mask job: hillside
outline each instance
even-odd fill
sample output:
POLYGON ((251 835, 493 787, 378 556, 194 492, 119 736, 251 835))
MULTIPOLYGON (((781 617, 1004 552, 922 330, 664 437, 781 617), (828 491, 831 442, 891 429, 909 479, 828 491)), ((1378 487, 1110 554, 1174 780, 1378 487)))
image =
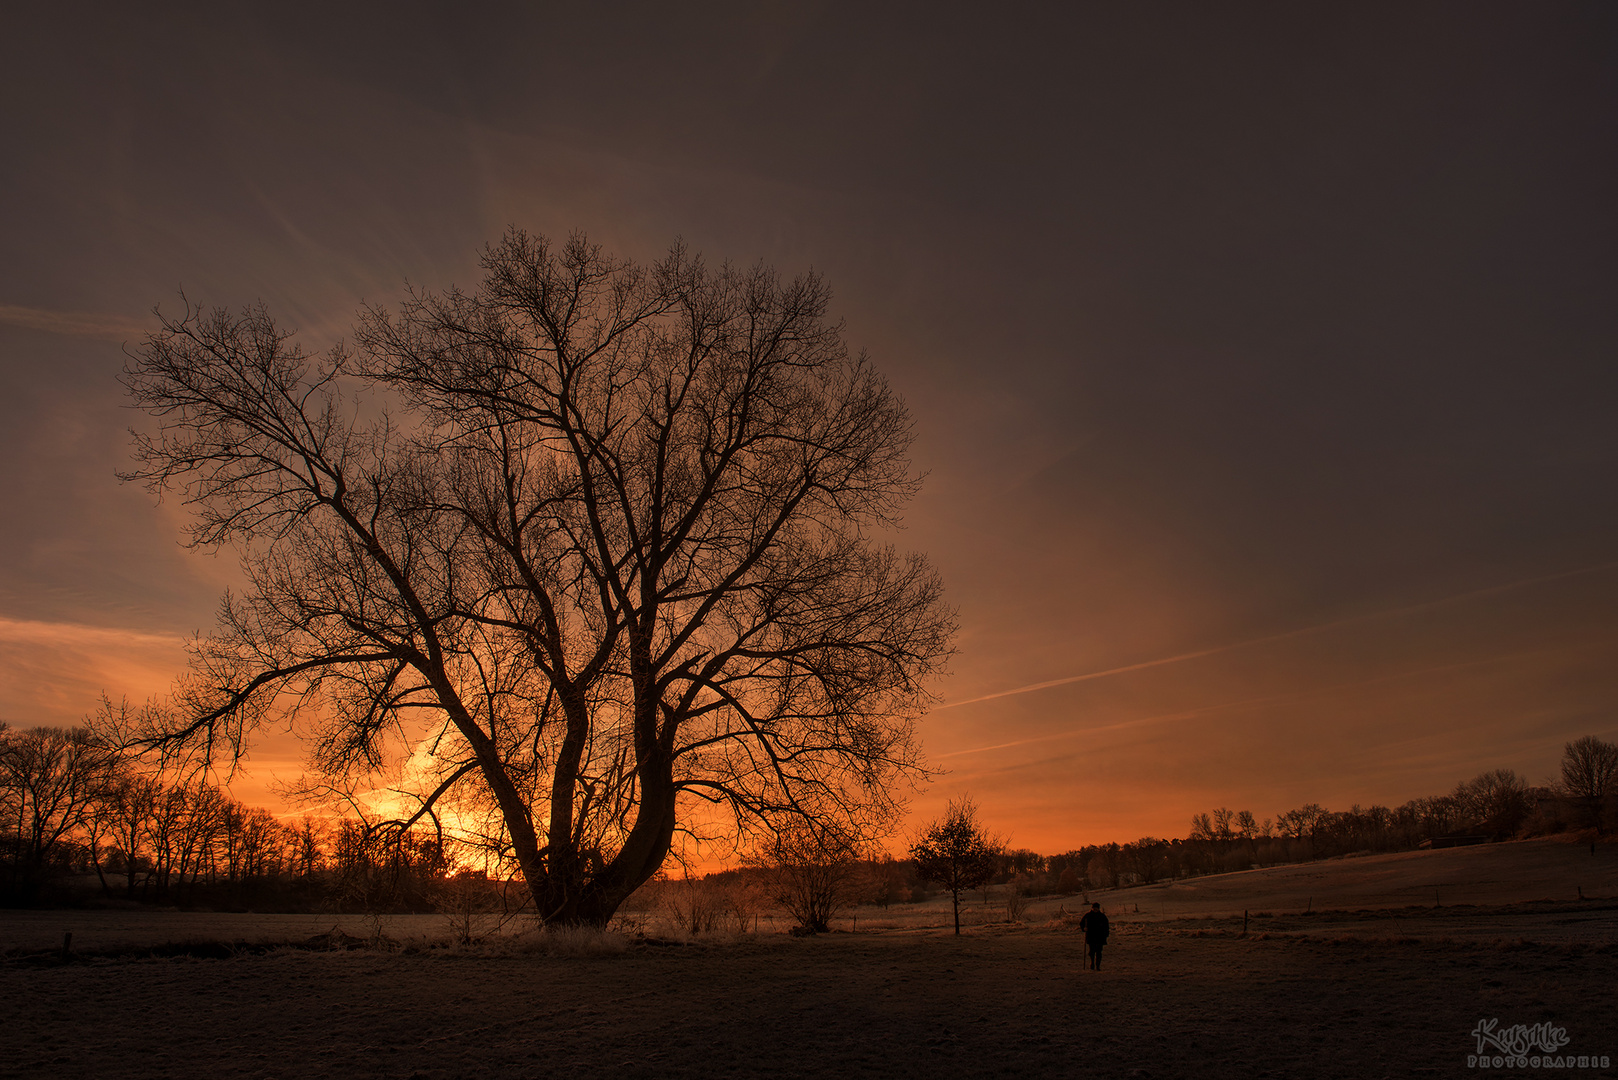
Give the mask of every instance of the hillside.
POLYGON ((1589 846, 1549 840, 1532 840, 1437 850, 1370 855, 1274 867, 1108 891, 1091 897, 1120 912, 1138 905, 1141 918, 1240 914, 1244 909, 1295 912, 1326 909, 1381 909, 1414 906, 1503 905, 1542 900, 1571 901, 1580 897, 1618 897, 1618 845, 1598 844, 1593 855, 1589 846))

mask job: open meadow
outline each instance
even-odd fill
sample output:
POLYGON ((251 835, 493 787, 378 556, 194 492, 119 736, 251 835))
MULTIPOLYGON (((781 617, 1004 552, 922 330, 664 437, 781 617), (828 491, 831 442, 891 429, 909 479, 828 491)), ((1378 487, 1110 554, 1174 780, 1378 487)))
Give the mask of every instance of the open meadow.
MULTIPOLYGON (((949 934, 940 902, 859 910, 840 931, 810 939, 769 932, 675 938, 647 918, 644 936, 518 933, 468 946, 449 945, 443 919, 61 911, 0 914, 1 1072, 24 1077, 822 1076, 1390 1077, 1470 1075, 1479 1021, 1562 1028, 1566 1055, 1618 1058, 1611 990, 1618 977, 1618 848, 1534 842, 1315 863, 1093 895, 1112 912, 1116 929, 1101 971, 1087 971, 1073 918, 1082 897, 1038 901, 1014 924, 976 897, 962 938, 949 934), (73 929, 74 954, 59 954, 65 929, 73 929)), ((1612 1076, 1613 1067, 1556 1070, 1612 1076)))

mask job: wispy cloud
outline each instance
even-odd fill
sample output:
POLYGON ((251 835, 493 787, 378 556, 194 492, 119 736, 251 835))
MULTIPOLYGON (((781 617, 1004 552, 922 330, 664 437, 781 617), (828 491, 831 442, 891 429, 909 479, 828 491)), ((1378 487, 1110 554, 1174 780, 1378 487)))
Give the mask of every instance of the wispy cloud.
POLYGON ((1529 578, 1411 605, 1377 611, 1265 636, 1113 668, 1039 682, 938 706, 934 712, 1071 684, 1079 683, 1188 661, 1233 651, 1316 634, 1341 627, 1411 614, 1460 602, 1508 592, 1517 589, 1618 568, 1618 561, 1610 561, 1572 570, 1529 578))
POLYGON ((96 337, 120 342, 141 336, 151 327, 145 320, 110 314, 42 309, 10 304, 0 304, 0 323, 61 335, 96 337))
MULTIPOLYGON (((1135 718, 1104 724, 1073 728, 1040 736, 961 750, 937 756, 934 761, 1040 743, 1130 729, 1151 724, 1193 719, 1220 712, 1238 709, 1306 701, 1339 694, 1347 690, 1417 678, 1423 676, 1505 663, 1532 657, 1560 655, 1564 650, 1556 648, 1522 650, 1452 663, 1419 667, 1367 678, 1338 682, 1302 690, 1200 706, 1188 710, 1135 718)), ((1605 647, 1611 646, 1612 641, 1598 641, 1590 644, 1605 647)))
POLYGON ((102 627, 83 624, 10 619, 0 615, 0 641, 20 644, 90 648, 127 647, 176 647, 184 644, 188 639, 179 635, 153 633, 117 627, 102 627))
POLYGON ((64 726, 77 723, 94 708, 101 694, 139 699, 162 690, 185 665, 184 636, 154 633, 142 630, 0 617, 0 720, 24 726, 64 726))

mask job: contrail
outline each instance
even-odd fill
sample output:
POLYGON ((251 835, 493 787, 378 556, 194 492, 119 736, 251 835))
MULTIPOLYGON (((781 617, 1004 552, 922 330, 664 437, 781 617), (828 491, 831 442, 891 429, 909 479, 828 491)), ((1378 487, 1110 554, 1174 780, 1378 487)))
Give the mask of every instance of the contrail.
POLYGON ((0 304, 0 324, 12 325, 56 334, 97 337, 118 341, 141 337, 153 325, 152 321, 109 314, 41 309, 10 304, 0 304))
POLYGON ((1279 697, 1249 699, 1244 701, 1223 703, 1170 714, 1163 714, 1133 719, 1100 726, 1065 730, 1060 732, 997 744, 972 748, 939 755, 932 760, 942 760, 955 757, 1075 737, 1100 732, 1153 723, 1195 718, 1207 713, 1249 705, 1268 703, 1279 697))
POLYGON ((1505 592, 1532 585, 1618 568, 1618 561, 1611 561, 1582 568, 1525 579, 1399 608, 1386 609, 1267 636, 1104 670, 1050 680, 938 706, 934 712, 1000 698, 1182 662, 1258 645, 1291 639, 1369 620, 1412 613, 1461 601, 1505 592))
POLYGON ((1430 666, 1303 690, 1202 706, 1179 712, 1134 718, 1090 727, 1069 729, 1045 735, 958 751, 936 756, 938 760, 1020 746, 1130 728, 1155 723, 1191 719, 1215 712, 1288 701, 1305 700, 1348 689, 1439 672, 1493 664, 1525 657, 1559 653, 1561 649, 1532 649, 1496 655, 1478 659, 1430 666))

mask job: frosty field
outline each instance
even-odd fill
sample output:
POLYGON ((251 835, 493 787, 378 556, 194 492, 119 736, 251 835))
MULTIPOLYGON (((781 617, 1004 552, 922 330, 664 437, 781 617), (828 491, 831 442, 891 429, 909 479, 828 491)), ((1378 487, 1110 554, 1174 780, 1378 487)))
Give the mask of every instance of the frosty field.
MULTIPOLYGON (((431 944, 434 916, 392 921, 384 947, 308 948, 307 936, 334 928, 361 938, 375 927, 362 917, 210 915, 130 912, 9 912, 0 917, 0 992, 8 1021, 0 1027, 0 1070, 24 1077, 842 1076, 1394 1077, 1472 1075, 1478 1022, 1553 1026, 1565 1032, 1565 1054, 1618 1058, 1610 990, 1618 981, 1618 903, 1610 874, 1618 851, 1546 843, 1356 859, 1196 880, 1198 905, 1165 888, 1095 894, 1113 912, 1117 929, 1100 973, 1083 969, 1083 946, 1068 917, 1082 898, 1042 901, 1018 924, 979 922, 957 939, 943 927, 939 904, 858 912, 858 930, 805 939, 764 932, 692 940, 615 938, 558 950, 524 937, 468 947, 431 944), (1405 892, 1441 878, 1457 889, 1470 880, 1487 901, 1393 905, 1405 892), (1372 890, 1392 899, 1385 907, 1338 905, 1332 890, 1350 900, 1372 890), (1585 900, 1561 894, 1561 872, 1582 874, 1585 900), (73 959, 53 953, 69 923, 75 926, 73 959), (197 945, 154 956, 151 946, 188 941, 197 945), (1153 912, 1152 894, 1189 907, 1153 912), (260 943, 235 949, 202 947, 228 941, 260 943), (1310 906, 1290 905, 1300 884, 1310 906)), ((1571 1069, 1578 1075, 1615 1075, 1599 1067, 1571 1069)), ((978 903, 972 914, 987 921, 995 907, 978 903)))

